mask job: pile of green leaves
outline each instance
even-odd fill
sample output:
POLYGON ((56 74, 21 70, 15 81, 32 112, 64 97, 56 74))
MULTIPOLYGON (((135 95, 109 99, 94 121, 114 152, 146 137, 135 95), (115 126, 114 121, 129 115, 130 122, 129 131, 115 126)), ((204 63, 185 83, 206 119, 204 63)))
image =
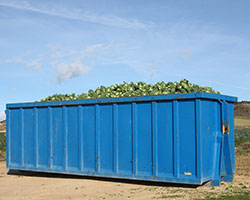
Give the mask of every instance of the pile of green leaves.
POLYGON ((186 93, 199 92, 203 92, 214 93, 218 94, 220 93, 215 91, 210 87, 201 86, 194 84, 190 83, 188 80, 184 79, 179 82, 170 82, 166 83, 162 81, 157 83, 154 85, 141 82, 134 83, 132 82, 129 83, 125 82, 122 84, 111 85, 110 87, 101 86, 94 90, 90 89, 87 94, 83 93, 79 95, 71 94, 57 94, 48 97, 41 100, 41 102, 56 101, 61 101, 76 100, 85 99, 108 98, 124 97, 139 96, 160 95, 186 93))

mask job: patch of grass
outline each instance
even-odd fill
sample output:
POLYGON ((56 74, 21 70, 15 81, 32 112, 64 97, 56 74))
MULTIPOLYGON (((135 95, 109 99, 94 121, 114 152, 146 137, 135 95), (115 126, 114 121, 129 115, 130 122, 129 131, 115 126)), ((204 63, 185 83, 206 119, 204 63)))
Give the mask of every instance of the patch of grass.
POLYGON ((5 151, 6 149, 6 138, 5 133, 0 133, 0 151, 5 151))
POLYGON ((166 196, 169 198, 173 198, 174 199, 183 197, 183 195, 173 195, 171 196, 166 196))
POLYGON ((250 150, 239 150, 241 151, 236 151, 236 155, 239 156, 248 156, 250 154, 250 150))
POLYGON ((0 133, 0 161, 4 161, 5 159, 6 144, 6 140, 5 133, 0 133))
POLYGON ((233 119, 235 120, 235 126, 238 127, 243 127, 250 126, 250 119, 242 118, 237 118, 233 119))
POLYGON ((250 192, 248 191, 240 191, 242 192, 237 192, 233 194, 235 195, 229 194, 224 194, 220 196, 216 197, 212 197, 208 195, 205 199, 208 200, 249 200, 250 198, 250 192))
POLYGON ((247 142, 250 142, 250 129, 246 129, 247 128, 243 129, 235 129, 235 146, 238 147, 247 142))
POLYGON ((5 161, 6 160, 5 153, 5 152, 0 151, 0 161, 5 161))
POLYGON ((161 197, 158 198, 168 198, 170 196, 164 195, 161 196, 161 197))

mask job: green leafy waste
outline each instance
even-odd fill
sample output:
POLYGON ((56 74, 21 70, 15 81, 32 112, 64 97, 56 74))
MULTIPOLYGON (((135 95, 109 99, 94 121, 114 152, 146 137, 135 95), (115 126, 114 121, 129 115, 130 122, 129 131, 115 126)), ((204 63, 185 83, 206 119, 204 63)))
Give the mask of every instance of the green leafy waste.
POLYGON ((41 100, 41 102, 60 101, 78 100, 85 99, 109 98, 126 97, 139 96, 162 95, 170 94, 191 93, 203 92, 219 94, 221 93, 217 92, 210 87, 201 86, 190 83, 188 80, 184 79, 179 82, 170 82, 166 83, 162 81, 157 83, 153 85, 151 84, 147 84, 143 82, 139 82, 135 83, 131 82, 129 83, 125 82, 122 84, 116 84, 109 87, 101 86, 94 90, 90 89, 87 94, 85 93, 78 95, 74 93, 70 94, 56 94, 48 97, 41 100))

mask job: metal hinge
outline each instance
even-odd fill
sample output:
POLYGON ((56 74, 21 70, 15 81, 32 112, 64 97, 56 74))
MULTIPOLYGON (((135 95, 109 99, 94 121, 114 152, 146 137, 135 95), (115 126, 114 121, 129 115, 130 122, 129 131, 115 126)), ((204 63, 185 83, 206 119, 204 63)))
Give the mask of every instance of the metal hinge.
POLYGON ((224 133, 229 134, 229 124, 228 123, 226 124, 222 123, 222 133, 224 134, 226 134, 224 133))

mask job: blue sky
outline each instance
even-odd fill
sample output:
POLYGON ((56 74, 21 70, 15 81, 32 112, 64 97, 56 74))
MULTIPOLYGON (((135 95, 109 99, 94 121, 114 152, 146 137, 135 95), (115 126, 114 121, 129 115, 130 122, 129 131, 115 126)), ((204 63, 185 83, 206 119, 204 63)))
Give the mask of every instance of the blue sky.
POLYGON ((62 0, 53 1, 45 0, 36 1, 20 0, 0 0, 0 89, 1 93, 0 104, 0 120, 5 118, 4 113, 6 103, 28 102, 37 100, 56 93, 74 93, 79 94, 102 85, 108 86, 115 83, 143 81, 150 83, 155 83, 159 81, 178 81, 185 78, 196 84, 210 86, 223 94, 236 96, 241 100, 250 100, 250 1, 246 0, 178 0, 147 0, 100 0, 96 1, 74 0, 70 1, 62 0))

